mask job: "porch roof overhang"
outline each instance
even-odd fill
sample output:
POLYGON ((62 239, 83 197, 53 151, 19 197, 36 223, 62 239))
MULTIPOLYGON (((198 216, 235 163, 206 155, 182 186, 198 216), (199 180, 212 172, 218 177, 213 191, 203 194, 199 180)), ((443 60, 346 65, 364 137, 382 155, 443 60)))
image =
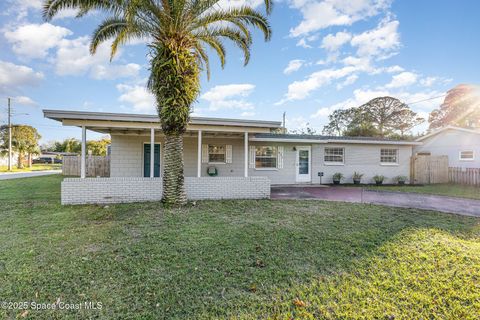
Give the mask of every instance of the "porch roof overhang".
MULTIPOLYGON (((138 134, 149 133, 152 128, 160 130, 160 122, 157 115, 134 114, 120 113, 86 112, 80 111, 55 110, 43 109, 44 117, 61 122, 65 126, 75 126, 80 127, 85 126, 90 130, 108 134, 138 134)), ((201 117, 191 117, 190 121, 187 127, 187 132, 201 131, 236 133, 242 133, 246 132, 253 133, 268 133, 276 129, 281 128, 281 122, 277 121, 250 120, 240 119, 213 118, 201 117)))

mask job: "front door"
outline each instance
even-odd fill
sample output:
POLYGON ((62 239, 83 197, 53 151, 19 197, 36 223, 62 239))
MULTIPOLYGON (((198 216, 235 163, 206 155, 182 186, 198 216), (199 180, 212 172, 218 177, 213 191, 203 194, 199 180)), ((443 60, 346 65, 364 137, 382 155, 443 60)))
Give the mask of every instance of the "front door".
MULTIPOLYGON (((144 177, 150 177, 150 155, 151 145, 149 144, 144 144, 144 177)), ((160 144, 155 144, 154 147, 154 177, 160 177, 160 144)))
POLYGON ((296 153, 296 182, 311 182, 311 146, 300 146, 295 148, 297 149, 296 153))

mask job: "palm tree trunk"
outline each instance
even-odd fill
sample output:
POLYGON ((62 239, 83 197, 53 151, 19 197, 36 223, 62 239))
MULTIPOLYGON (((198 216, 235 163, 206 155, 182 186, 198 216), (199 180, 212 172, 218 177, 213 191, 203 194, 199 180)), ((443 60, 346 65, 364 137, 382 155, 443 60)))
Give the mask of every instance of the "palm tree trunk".
POLYGON ((20 152, 18 152, 18 156, 17 167, 19 169, 23 169, 23 154, 20 152))
POLYGON ((163 203, 170 206, 179 206, 187 203, 187 199, 184 184, 184 174, 183 151, 183 134, 166 134, 165 139, 163 185, 163 203))

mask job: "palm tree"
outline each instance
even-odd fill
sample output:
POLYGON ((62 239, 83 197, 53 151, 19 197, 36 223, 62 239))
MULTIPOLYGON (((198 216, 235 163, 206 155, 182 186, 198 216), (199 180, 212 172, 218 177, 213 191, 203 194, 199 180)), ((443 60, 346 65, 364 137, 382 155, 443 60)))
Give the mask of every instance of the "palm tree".
MULTIPOLYGON (((148 88, 156 97, 157 109, 165 139, 165 150, 163 182, 163 201, 168 205, 182 205, 186 203, 183 169, 183 134, 186 130, 192 105, 200 91, 200 72, 205 70, 210 77, 209 59, 206 48, 210 48, 219 56, 222 68, 225 63, 225 48, 222 40, 230 40, 243 51, 245 65, 249 62, 252 39, 249 28, 258 28, 263 32, 266 42, 271 36, 271 30, 266 16, 249 6, 234 8, 223 8, 219 6, 219 0, 45 0, 43 16, 46 20, 50 20, 60 11, 66 9, 79 9, 78 16, 82 16, 93 10, 104 11, 109 16, 95 29, 91 42, 90 50, 93 55, 100 44, 108 40, 113 40, 111 47, 111 58, 116 54, 118 47, 134 39, 142 39, 146 41, 149 49, 150 76, 147 84, 148 88)), ((264 0, 267 15, 271 13, 272 0, 264 0)))

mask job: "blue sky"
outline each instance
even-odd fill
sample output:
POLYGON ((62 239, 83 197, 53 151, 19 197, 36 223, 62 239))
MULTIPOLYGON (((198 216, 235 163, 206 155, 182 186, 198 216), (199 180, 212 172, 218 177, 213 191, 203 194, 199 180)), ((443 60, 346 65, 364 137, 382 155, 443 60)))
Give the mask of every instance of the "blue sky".
MULTIPOLYGON (((309 126, 320 131, 333 110, 362 104, 377 96, 391 95, 411 104, 412 109, 426 117, 431 110, 439 105, 446 90, 460 83, 477 83, 480 72, 478 33, 480 29, 480 0, 424 0, 420 1, 402 0, 284 0, 276 2, 270 19, 273 30, 272 41, 265 43, 260 33, 255 34, 251 63, 243 67, 241 52, 227 43, 227 66, 222 70, 215 56, 211 55, 212 75, 209 81, 202 75, 202 91, 194 107, 194 115, 198 116, 281 120, 283 111, 287 112, 287 127, 291 130, 309 126)), ((126 45, 110 64, 108 45, 102 46, 96 56, 89 56, 88 43, 90 34, 102 18, 101 14, 93 13, 82 19, 73 19, 75 12, 63 12, 61 16, 48 23, 41 19, 41 0, 3 0, 0 6, 0 123, 6 123, 6 96, 13 97, 14 122, 36 126, 43 137, 43 142, 81 136, 78 128, 61 127, 57 122, 42 118, 42 108, 113 112, 155 113, 154 101, 144 88, 148 72, 145 44, 139 42, 126 45)), ((262 8, 262 0, 221 1, 219 5, 228 6, 246 3, 262 8)), ((426 129, 424 124, 414 130, 418 132, 426 129)), ((91 133, 89 139, 99 136, 91 133)))

